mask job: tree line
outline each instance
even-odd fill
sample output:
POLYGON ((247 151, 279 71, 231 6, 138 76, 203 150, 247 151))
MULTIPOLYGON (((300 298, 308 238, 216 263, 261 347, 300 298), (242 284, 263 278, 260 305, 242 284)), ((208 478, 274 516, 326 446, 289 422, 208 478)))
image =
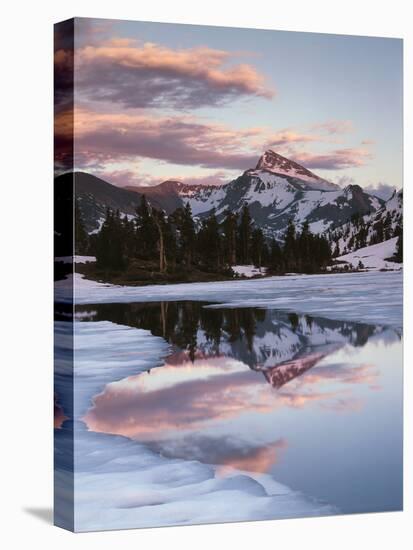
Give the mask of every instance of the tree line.
POLYGON ((397 245, 398 250, 402 250, 402 236, 403 230, 401 217, 396 218, 395 225, 391 214, 389 210, 383 218, 379 213, 373 221, 366 221, 362 215, 358 213, 352 215, 350 222, 346 224, 343 228, 336 229, 329 233, 329 238, 332 248, 333 258, 367 246, 377 244, 390 239, 394 237, 398 237, 397 245), (348 240, 346 246, 341 250, 339 244, 340 239, 348 240))
POLYGON ((120 271, 128 269, 135 260, 145 263, 153 270, 161 274, 197 271, 232 275, 231 267, 237 265, 254 265, 259 268, 266 267, 270 273, 301 272, 313 273, 321 270, 331 261, 331 251, 329 243, 325 237, 311 233, 308 223, 304 223, 301 229, 297 229, 292 220, 289 221, 282 242, 266 237, 261 229, 254 224, 247 205, 244 206, 239 214, 229 210, 225 212, 223 218, 219 221, 214 210, 206 217, 195 221, 189 202, 168 216, 164 211, 153 208, 143 195, 135 217, 122 216, 119 211, 107 210, 105 220, 99 232, 94 235, 87 235, 79 208, 77 208, 75 229, 77 254, 87 253, 96 255, 98 269, 120 271))

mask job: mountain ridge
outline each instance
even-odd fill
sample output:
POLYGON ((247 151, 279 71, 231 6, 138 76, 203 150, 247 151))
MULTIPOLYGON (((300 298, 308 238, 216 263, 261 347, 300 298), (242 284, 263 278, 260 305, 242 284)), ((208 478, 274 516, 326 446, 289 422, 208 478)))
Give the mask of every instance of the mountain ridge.
MULTIPOLYGON (((149 187, 120 188, 90 174, 76 171, 74 178, 78 202, 88 231, 95 232, 99 230, 107 208, 117 209, 124 215, 133 216, 144 194, 149 203, 156 208, 164 210, 168 214, 189 202, 195 218, 200 221, 214 212, 221 222, 227 210, 238 214, 247 204, 256 227, 261 227, 266 237, 281 240, 287 224, 291 218, 298 227, 308 221, 312 233, 323 233, 346 223, 355 215, 363 216, 372 214, 384 206, 384 201, 366 192, 358 185, 350 185, 343 188, 320 177, 297 163, 268 149, 259 159, 255 168, 248 169, 232 181, 220 185, 186 184, 175 179, 166 180, 157 185, 149 187)), ((58 178, 66 178, 66 174, 58 178)))

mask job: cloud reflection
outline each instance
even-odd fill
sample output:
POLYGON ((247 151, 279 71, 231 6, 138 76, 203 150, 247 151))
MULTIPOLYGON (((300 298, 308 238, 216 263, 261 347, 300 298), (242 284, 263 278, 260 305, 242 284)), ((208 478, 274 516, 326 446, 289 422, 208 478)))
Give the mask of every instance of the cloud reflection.
MULTIPOLYGON (((268 415, 287 408, 300 409, 317 406, 339 413, 360 410, 363 404, 361 400, 352 396, 352 387, 362 384, 368 387, 378 378, 378 372, 374 367, 367 365, 354 366, 343 364, 316 368, 303 374, 277 392, 260 373, 250 370, 241 362, 227 357, 215 357, 210 359, 197 360, 193 363, 167 364, 161 368, 109 384, 103 393, 95 398, 94 405, 84 418, 90 430, 118 434, 146 442, 163 441, 180 438, 206 430, 227 430, 230 424, 241 422, 253 415, 268 415)), ((220 464, 244 464, 245 470, 250 460, 258 464, 270 462, 270 455, 275 460, 275 451, 260 451, 256 450, 250 454, 238 453, 220 464)), ((321 358, 312 354, 310 364, 321 358)))
POLYGON ((294 417, 303 410, 316 417, 327 414, 355 414, 365 406, 365 391, 380 391, 380 371, 375 365, 354 362, 354 353, 365 345, 370 338, 378 338, 383 329, 377 327, 255 310, 212 309, 187 303, 168 305, 167 332, 159 323, 159 304, 145 305, 144 310, 137 304, 127 308, 97 308, 96 318, 106 318, 110 312, 114 321, 151 330, 154 335, 159 334, 172 345, 172 352, 164 366, 107 385, 103 392, 96 396, 84 419, 90 430, 121 435, 144 442, 153 449, 167 456, 198 460, 202 462, 217 465, 220 474, 232 469, 265 473, 279 461, 288 445, 288 431, 283 431, 285 419, 294 417), (180 325, 189 317, 193 325, 185 324, 185 332, 180 325), (346 362, 345 357, 351 357, 351 362, 346 362))

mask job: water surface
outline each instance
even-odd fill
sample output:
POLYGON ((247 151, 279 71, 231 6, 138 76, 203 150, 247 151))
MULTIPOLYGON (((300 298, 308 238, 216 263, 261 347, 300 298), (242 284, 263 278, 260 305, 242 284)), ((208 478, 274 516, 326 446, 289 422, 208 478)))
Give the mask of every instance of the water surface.
POLYGON ((193 459, 216 466, 218 475, 224 476, 233 469, 272 474, 277 481, 336 506, 344 513, 395 510, 402 508, 402 397, 401 334, 397 330, 383 326, 332 320, 269 309, 232 307, 228 308, 215 304, 189 301, 78 306, 77 315, 79 321, 107 321, 148 330, 165 339, 172 347, 164 365, 107 385, 86 414, 85 421, 91 431, 123 435, 141 442, 166 456, 193 459))

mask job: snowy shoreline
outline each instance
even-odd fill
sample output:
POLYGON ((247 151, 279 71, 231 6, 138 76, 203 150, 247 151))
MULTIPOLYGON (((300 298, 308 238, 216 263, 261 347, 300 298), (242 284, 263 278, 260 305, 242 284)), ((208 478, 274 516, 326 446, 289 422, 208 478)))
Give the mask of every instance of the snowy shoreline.
POLYGON ((96 282, 87 279, 75 272, 73 281, 69 278, 59 281, 55 285, 55 301, 65 303, 72 303, 74 294, 75 305, 106 303, 120 303, 188 300, 205 301, 218 304, 222 307, 255 307, 270 308, 326 317, 331 319, 401 327, 403 314, 402 300, 403 294, 403 272, 376 272, 369 272, 314 275, 298 275, 271 277, 266 278, 205 283, 185 283, 169 285, 135 286, 120 286, 96 282))

